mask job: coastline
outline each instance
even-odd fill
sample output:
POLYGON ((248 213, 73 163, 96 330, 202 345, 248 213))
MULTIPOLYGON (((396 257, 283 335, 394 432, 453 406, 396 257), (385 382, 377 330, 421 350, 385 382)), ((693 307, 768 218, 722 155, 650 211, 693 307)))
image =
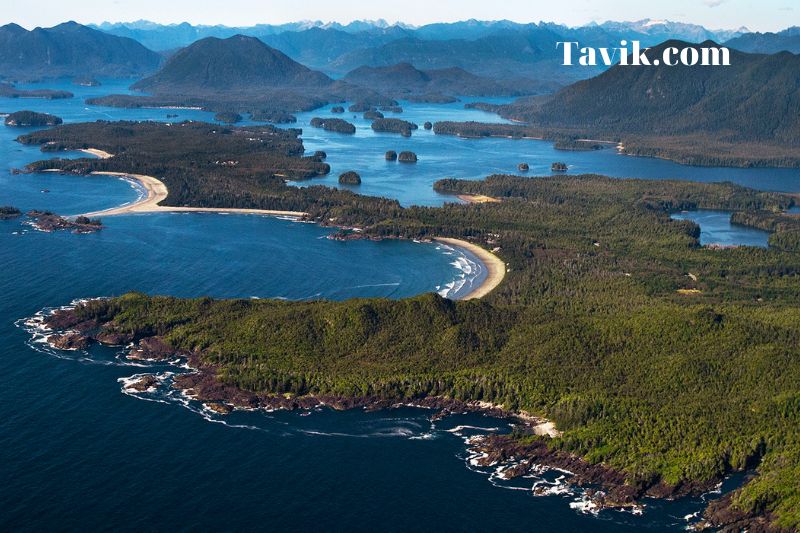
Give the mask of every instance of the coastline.
POLYGON ((482 284, 460 299, 465 300, 478 299, 484 297, 492 291, 501 283, 505 276, 506 272, 506 265, 499 257, 492 253, 477 245, 464 240, 452 238, 441 237, 437 237, 432 240, 438 242, 466 250, 477 257, 485 266, 488 272, 486 277, 482 284))
MULTIPOLYGON (((249 214, 301 218, 308 216, 306 212, 239 208, 219 208, 168 206, 158 205, 168 197, 168 190, 165 184, 153 176, 121 172, 97 171, 91 175, 104 175, 133 180, 143 188, 146 193, 145 197, 130 204, 74 216, 93 218, 141 213, 189 212, 200 213, 218 213, 249 214)), ((488 273, 483 283, 461 298, 463 300, 477 299, 485 296, 495 289, 502 281, 506 272, 506 265, 499 257, 479 246, 464 240, 451 238, 437 237, 432 240, 469 251, 477 257, 487 269, 488 273)), ((498 202, 499 200, 486 196, 475 196, 463 195, 462 200, 472 203, 498 202)), ((101 150, 89 148, 81 150, 106 160, 114 155, 101 150)))

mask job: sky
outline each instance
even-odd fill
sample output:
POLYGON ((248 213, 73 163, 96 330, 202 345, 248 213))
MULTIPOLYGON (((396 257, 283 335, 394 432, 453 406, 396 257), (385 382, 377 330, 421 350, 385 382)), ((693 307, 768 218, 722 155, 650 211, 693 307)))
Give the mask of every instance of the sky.
POLYGON ((71 19, 81 23, 125 22, 143 19, 161 23, 189 22, 193 24, 247 26, 259 23, 279 23, 303 20, 335 21, 345 23, 353 20, 382 18, 392 23, 397 21, 418 25, 434 22, 449 22, 468 19, 489 20, 509 19, 519 22, 554 22, 574 26, 609 20, 665 19, 700 24, 710 29, 734 29, 744 26, 753 31, 776 31, 792 25, 800 25, 800 2, 795 0, 476 0, 178 0, 1 0, 0 23, 14 22, 30 29, 37 26, 48 27, 71 19))

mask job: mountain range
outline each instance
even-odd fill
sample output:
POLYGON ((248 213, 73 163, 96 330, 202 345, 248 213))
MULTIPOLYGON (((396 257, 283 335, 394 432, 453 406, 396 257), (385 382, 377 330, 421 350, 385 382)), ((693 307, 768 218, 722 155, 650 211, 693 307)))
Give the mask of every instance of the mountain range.
POLYGON ((794 26, 775 33, 772 32, 762 33, 757 32, 744 34, 728 40, 724 44, 729 47, 746 52, 771 54, 783 51, 788 51, 796 54, 800 54, 800 27, 794 26))
POLYGON ((27 81, 43 78, 86 76, 132 77, 157 70, 162 58, 159 54, 148 49, 135 40, 106 33, 72 22, 67 22, 51 28, 36 28, 29 31, 16 24, 10 24, 0 27, 0 78, 27 81))
MULTIPOLYGON (((800 145, 800 56, 785 52, 772 55, 752 54, 731 50, 730 66, 653 66, 645 68, 616 65, 595 78, 578 82, 549 96, 522 99, 498 109, 504 116, 527 122, 530 126, 576 136, 604 136, 623 141, 628 151, 635 151, 634 146, 655 145, 670 146, 677 151, 714 153, 732 157, 756 159, 766 157, 780 158, 783 153, 796 153, 800 145)), ((646 52, 651 59, 660 57, 665 47, 717 46, 710 41, 695 45, 680 41, 668 41, 646 52)))

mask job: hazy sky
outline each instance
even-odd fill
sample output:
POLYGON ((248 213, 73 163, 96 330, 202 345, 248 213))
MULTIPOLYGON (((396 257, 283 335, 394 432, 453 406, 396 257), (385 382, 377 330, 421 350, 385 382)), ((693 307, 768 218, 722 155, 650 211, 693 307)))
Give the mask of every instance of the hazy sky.
POLYGON ((400 21, 417 25, 431 22, 464 20, 471 18, 486 20, 508 19, 521 22, 551 21, 571 25, 580 25, 593 21, 617 20, 664 19, 701 24, 711 29, 747 27, 755 31, 773 31, 800 24, 800 3, 795 0, 478 0, 167 0, 1 0, 0 23, 15 22, 25 27, 49 26, 68 20, 89 23, 146 19, 162 23, 190 22, 196 24, 216 24, 244 26, 260 23, 277 23, 301 20, 315 20, 348 22, 355 19, 385 19, 390 22, 400 21))

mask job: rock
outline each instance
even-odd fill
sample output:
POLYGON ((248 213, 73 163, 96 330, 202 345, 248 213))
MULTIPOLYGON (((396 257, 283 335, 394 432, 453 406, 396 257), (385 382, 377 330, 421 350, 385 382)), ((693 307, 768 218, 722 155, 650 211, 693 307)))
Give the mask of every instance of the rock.
POLYGON ((408 151, 404 151, 399 154, 398 159, 399 162, 412 163, 416 163, 418 160, 417 156, 414 152, 408 151))
POLYGON ((523 162, 518 165, 518 170, 521 172, 526 172, 529 170, 529 166, 528 164, 523 162))
POLYGON ((94 338, 101 344, 113 346, 124 346, 133 341, 133 335, 126 333, 121 333, 111 330, 107 331, 103 331, 97 334, 94 338))
POLYGON ((339 184, 357 185, 361 185, 361 178, 359 174, 353 171, 349 171, 342 173, 339 177, 339 184))
POLYGON ((136 381, 127 385, 125 388, 134 390, 140 392, 145 392, 149 389, 158 385, 158 381, 155 376, 151 375, 143 375, 136 381))
POLYGON ((558 172, 562 172, 567 171, 568 167, 566 163, 560 162, 553 162, 551 166, 551 171, 558 172))
POLYGON ((385 153, 385 159, 388 161, 396 161, 398 156, 396 151, 390 150, 385 153))
POLYGON ((433 128, 433 123, 431 122, 424 122, 426 123, 421 126, 427 130, 432 130, 433 128))
POLYGON ((344 113, 345 111, 344 107, 340 106, 335 106, 331 108, 331 113, 340 114, 344 113))
POLYGON ((180 352, 166 343, 163 338, 156 336, 143 338, 139 341, 137 346, 126 356, 130 359, 137 360, 159 361, 171 359, 181 354, 180 352))
POLYGON ((203 404, 206 408, 216 413, 226 415, 232 412, 233 408, 227 404, 214 402, 211 402, 203 404))
POLYGON ((11 206, 2 206, 0 209, 0 220, 6 220, 16 218, 21 215, 21 211, 18 209, 11 206))
POLYGON ((327 158, 327 153, 324 151, 316 151, 313 156, 314 157, 320 160, 323 160, 327 158))
POLYGON ((364 113, 363 118, 366 120, 372 120, 383 119, 384 117, 383 113, 379 111, 375 110, 371 110, 364 113))
POLYGON ((47 338, 47 342, 54 347, 63 350, 79 350, 86 349, 89 345, 90 339, 84 334, 77 332, 65 332, 67 333, 51 335, 47 338))

